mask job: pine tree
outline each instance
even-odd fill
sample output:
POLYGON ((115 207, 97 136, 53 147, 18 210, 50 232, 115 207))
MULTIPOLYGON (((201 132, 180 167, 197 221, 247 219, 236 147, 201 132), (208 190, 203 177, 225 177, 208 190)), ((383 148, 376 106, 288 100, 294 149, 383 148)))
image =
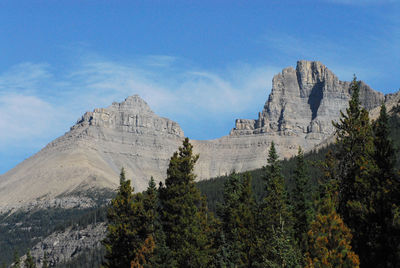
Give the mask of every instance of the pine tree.
POLYGON ((309 224, 311 220, 312 216, 311 200, 311 194, 309 182, 309 177, 306 165, 304 158, 303 152, 299 146, 297 157, 296 155, 296 168, 294 172, 294 177, 295 187, 293 191, 292 198, 294 225, 295 238, 299 244, 300 248, 304 253, 307 248, 307 233, 309 229, 309 224))
POLYGON ((308 233, 309 241, 309 249, 306 255, 306 268, 323 267, 347 267, 359 267, 359 257, 353 252, 350 244, 352 237, 350 230, 344 223, 339 214, 336 213, 335 204, 330 194, 327 194, 321 202, 319 202, 319 210, 315 219, 311 223, 311 228, 308 233))
POLYGON ((360 257, 362 265, 365 261, 366 266, 370 262, 373 255, 374 233, 374 227, 371 221, 375 216, 376 196, 375 185, 377 185, 375 174, 377 168, 373 158, 374 150, 373 135, 368 113, 361 105, 359 98, 359 86, 355 77, 351 86, 352 96, 345 114, 341 112, 341 118, 339 123, 334 123, 337 135, 337 143, 339 146, 339 153, 337 157, 339 160, 339 212, 345 222, 351 230, 353 236, 353 248, 360 257))
POLYGON ((388 121, 389 119, 387 114, 385 105, 382 104, 379 118, 376 121, 373 128, 375 137, 374 138, 375 151, 373 156, 378 168, 376 176, 378 182, 374 186, 376 190, 376 217, 374 220, 376 240, 373 245, 374 256, 371 258, 373 262, 368 264, 377 267, 394 267, 400 262, 400 258, 397 251, 400 245, 400 226, 395 225, 396 210, 400 205, 400 196, 399 198, 400 187, 399 178, 396 173, 395 167, 396 159, 396 155, 393 144, 389 137, 390 133, 388 121))
POLYGON ((202 208, 202 199, 199 191, 194 184, 195 176, 193 172, 195 163, 198 159, 199 155, 193 155, 192 151, 193 147, 187 137, 183 142, 183 146, 179 148, 179 152, 175 152, 171 158, 167 172, 166 187, 160 190, 160 201, 162 209, 162 213, 161 217, 166 238, 166 244, 172 252, 173 257, 176 261, 179 267, 206 267, 211 259, 209 252, 211 246, 209 241, 209 237, 205 229, 204 222, 208 223, 208 216, 202 208))
POLYGON ((35 260, 34 259, 31 255, 30 251, 28 251, 26 255, 27 256, 24 263, 24 267, 29 268, 36 268, 35 260))
POLYGON ((221 219, 223 236, 220 252, 221 256, 226 252, 225 264, 229 267, 233 266, 238 267, 248 267, 252 266, 252 262, 255 258, 256 251, 255 230, 255 202, 251 187, 251 176, 247 172, 243 178, 236 174, 230 175, 224 185, 224 203, 219 209, 218 213, 221 219))
POLYGON ((120 186, 116 197, 111 201, 111 205, 108 211, 107 217, 109 222, 107 228, 107 234, 106 238, 103 242, 106 250, 106 260, 105 267, 130 267, 131 263, 135 258, 137 253, 142 247, 145 241, 151 233, 151 225, 149 222, 147 213, 144 207, 144 195, 141 193, 133 194, 133 189, 130 184, 130 180, 126 180, 124 170, 122 169, 120 177, 120 186))
POLYGON ((260 236, 258 240, 259 248, 260 252, 258 254, 262 259, 262 263, 266 260, 270 262, 279 262, 275 265, 280 265, 288 261, 282 260, 282 256, 276 256, 277 249, 270 242, 276 234, 276 230, 279 230, 283 228, 282 233, 286 239, 286 237, 290 237, 288 246, 291 251, 296 251, 295 241, 291 239, 293 235, 293 218, 288 203, 287 195, 285 187, 284 179, 281 173, 281 168, 273 141, 269 151, 268 164, 265 169, 266 173, 265 179, 266 181, 266 195, 262 202, 258 226, 261 228, 259 231, 260 236))

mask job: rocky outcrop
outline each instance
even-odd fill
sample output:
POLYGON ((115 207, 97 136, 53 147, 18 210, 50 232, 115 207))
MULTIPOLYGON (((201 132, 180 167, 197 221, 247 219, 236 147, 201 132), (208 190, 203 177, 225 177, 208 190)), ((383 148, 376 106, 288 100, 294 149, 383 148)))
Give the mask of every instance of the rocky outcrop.
MULTIPOLYGON (((235 128, 230 133, 231 136, 249 135, 265 133, 278 133, 284 136, 291 136, 312 139, 322 140, 333 133, 334 130, 331 122, 338 119, 340 115, 340 111, 344 111, 351 96, 350 87, 350 82, 344 82, 339 80, 329 69, 319 62, 298 61, 296 69, 290 67, 286 68, 279 74, 274 76, 272 84, 272 90, 262 112, 259 115, 257 120, 237 119, 235 128)), ((360 99, 362 104, 366 109, 370 110, 381 104, 385 99, 383 94, 375 91, 363 82, 360 82, 360 99)))
POLYGON ((168 163, 171 156, 181 143, 183 136, 183 132, 177 123, 165 118, 158 117, 139 96, 135 95, 120 103, 113 103, 110 107, 102 109, 96 109, 92 112, 87 112, 66 134, 50 143, 39 152, 0 177, 0 207, 14 208, 29 203, 36 204, 60 196, 64 197, 94 190, 114 189, 118 186, 121 167, 124 167, 136 190, 143 190, 151 176, 159 180, 164 178, 168 163))
MULTIPOLYGON (((80 229, 67 228, 65 231, 53 233, 37 244, 31 249, 31 256, 35 259, 37 268, 43 267, 45 253, 48 264, 51 267, 57 266, 57 264, 64 263, 70 261, 86 251, 100 248, 102 246, 101 241, 105 238, 106 232, 106 223, 100 223, 95 225, 88 225, 87 227, 80 229)), ((21 258, 22 262, 26 259, 25 255, 21 258)))
MULTIPOLYGON (((85 113, 67 133, 49 144, 38 153, 0 177, 0 208, 10 205, 14 207, 33 202, 41 202, 61 196, 67 196, 98 189, 116 189, 119 182, 119 173, 122 166, 126 169, 127 177, 131 179, 136 191, 144 190, 151 176, 159 181, 165 179, 169 160, 174 151, 181 145, 184 133, 176 122, 157 116, 139 96, 135 95, 120 103, 113 103, 110 107, 85 113)), ((233 171, 244 171, 259 168, 265 165, 268 150, 272 141, 276 144, 277 150, 281 157, 289 157, 296 153, 299 145, 307 152, 333 134, 332 120, 337 120, 341 110, 346 109, 351 94, 349 90, 350 82, 342 82, 327 68, 319 62, 299 61, 296 68, 288 67, 273 78, 272 90, 264 107, 257 119, 237 119, 235 127, 228 136, 213 140, 203 141, 192 140, 195 152, 201 154, 195 170, 199 180, 227 174, 233 171)), ((364 83, 360 82, 362 103, 368 110, 378 106, 384 99, 384 95, 373 90, 364 83)))
MULTIPOLYGON (((267 155, 271 142, 275 143, 280 157, 290 157, 296 154, 300 145, 307 152, 327 140, 331 138, 334 132, 332 122, 339 119, 341 110, 345 110, 351 97, 350 82, 341 81, 329 69, 319 62, 298 61, 296 69, 289 67, 284 69, 281 73, 274 76, 272 84, 272 89, 263 109, 257 119, 237 119, 235 126, 231 131, 229 136, 210 141, 193 141, 195 150, 200 154, 199 162, 196 167, 196 172, 200 178, 205 178, 237 171, 249 170, 259 168, 265 165, 267 155)), ((369 110, 381 104, 385 99, 383 94, 375 91, 363 82, 360 82, 360 99, 365 108, 369 110)))

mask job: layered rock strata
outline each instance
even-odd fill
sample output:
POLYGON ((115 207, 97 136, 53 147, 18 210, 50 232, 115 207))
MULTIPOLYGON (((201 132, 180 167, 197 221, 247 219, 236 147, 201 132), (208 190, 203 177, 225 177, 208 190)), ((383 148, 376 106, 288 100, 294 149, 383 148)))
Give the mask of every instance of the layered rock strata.
POLYGON ((121 167, 126 169, 128 178, 131 178, 135 190, 141 191, 145 188, 150 177, 153 176, 159 180, 164 177, 170 157, 180 144, 183 137, 183 132, 178 124, 168 119, 157 116, 139 96, 135 95, 120 103, 113 103, 110 107, 103 109, 96 109, 92 112, 87 112, 66 134, 50 143, 39 152, 0 177, 0 207, 9 209, 28 203, 36 204, 60 196, 77 195, 98 189, 114 189, 118 186, 121 167))
MULTIPOLYGON (((170 157, 181 144, 184 134, 178 124, 168 119, 157 116, 139 96, 135 95, 120 103, 114 103, 108 108, 95 110, 87 113, 63 136, 50 143, 38 153, 0 177, 0 208, 51 199, 61 195, 66 196, 93 189, 116 189, 119 182, 119 170, 124 167, 136 191, 144 190, 151 175, 157 180, 164 180, 170 157)), ((332 120, 337 120, 341 111, 346 108, 351 95, 349 82, 340 81, 332 72, 319 62, 298 61, 296 69, 288 67, 274 77, 271 93, 257 119, 237 119, 235 127, 228 136, 213 140, 203 141, 192 140, 195 152, 201 154, 195 170, 199 180, 206 179, 235 171, 239 172, 259 168, 266 164, 267 152, 273 140, 281 157, 289 157, 296 153, 299 145, 307 152, 333 134, 332 120)), ((361 91, 360 96, 362 103, 368 110, 381 104, 384 99, 384 95, 373 90, 364 83, 360 82, 361 91)))

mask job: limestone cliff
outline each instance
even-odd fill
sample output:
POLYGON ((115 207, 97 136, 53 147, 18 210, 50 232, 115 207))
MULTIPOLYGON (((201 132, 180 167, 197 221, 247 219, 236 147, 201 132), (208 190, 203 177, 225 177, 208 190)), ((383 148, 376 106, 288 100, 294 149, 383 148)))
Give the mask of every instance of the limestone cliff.
MULTIPOLYGON (((252 120, 240 119, 236 120, 236 127, 231 131, 231 135, 246 135, 275 132, 285 136, 290 136, 301 137, 307 139, 316 139, 321 140, 332 134, 333 131, 332 120, 337 120, 340 115, 340 111, 344 111, 347 106, 351 95, 350 88, 350 82, 344 82, 339 80, 329 69, 319 62, 298 61, 296 69, 289 67, 284 69, 281 73, 274 76, 272 84, 272 90, 262 112, 260 112, 257 120, 252 120)), ((363 82, 360 82, 360 99, 363 106, 368 110, 370 110, 381 104, 385 99, 383 94, 375 91, 363 82)))
POLYGON ((39 152, 0 177, 0 210, 23 206, 28 203, 37 206, 40 202, 60 196, 68 203, 68 195, 80 195, 93 189, 116 189, 119 182, 119 171, 124 167, 136 190, 143 190, 152 175, 159 180, 164 178, 168 163, 171 156, 177 149, 183 137, 183 132, 178 124, 168 119, 157 116, 139 96, 135 95, 120 103, 113 103, 110 107, 103 109, 96 109, 92 112, 87 112, 66 134, 50 143, 39 152))
MULTIPOLYGON (((181 145, 184 133, 176 122, 157 116, 139 96, 135 95, 120 103, 113 103, 110 107, 85 113, 66 134, 50 143, 38 153, 0 177, 0 211, 33 203, 37 204, 56 197, 68 198, 68 196, 79 195, 94 189, 116 189, 119 182, 119 170, 124 167, 136 191, 144 190, 151 175, 158 181, 165 179, 169 160, 174 151, 181 145)), ((203 141, 192 140, 195 152, 201 154, 195 170, 199 180, 206 179, 235 171, 239 172, 262 167, 266 164, 267 152, 273 140, 277 146, 277 150, 281 157, 289 157, 296 153, 299 145, 307 152, 333 134, 331 121, 339 118, 340 111, 346 108, 351 95, 349 90, 350 82, 340 81, 332 72, 319 62, 299 61, 296 68, 288 67, 274 77, 272 89, 264 108, 256 120, 238 119, 235 127, 228 136, 213 140, 203 141)), ((364 83, 360 82, 362 103, 368 110, 378 106, 384 99, 384 95, 373 90, 364 83)))

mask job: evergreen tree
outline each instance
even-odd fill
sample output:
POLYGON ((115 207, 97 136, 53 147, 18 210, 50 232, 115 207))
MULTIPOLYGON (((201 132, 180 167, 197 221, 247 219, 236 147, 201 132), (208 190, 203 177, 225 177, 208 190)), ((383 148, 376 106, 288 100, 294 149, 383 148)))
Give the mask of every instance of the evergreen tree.
POLYGON ((144 196, 143 201, 144 209, 146 212, 146 221, 149 223, 147 228, 150 235, 154 238, 155 236, 157 226, 158 208, 158 193, 155 182, 153 177, 151 177, 147 190, 144 192, 144 196))
POLYGON ((302 261, 301 263, 302 258, 301 253, 296 246, 292 236, 284 226, 284 222, 280 218, 280 226, 277 226, 277 228, 273 228, 273 233, 272 238, 269 242, 269 247, 270 253, 268 258, 263 260, 263 267, 274 267, 278 268, 283 267, 288 267, 292 268, 297 267, 301 267, 302 261))
POLYGON ((377 215, 375 214, 376 198, 376 191, 377 179, 374 175, 377 169, 373 158, 374 150, 373 135, 368 113, 361 105, 359 98, 359 86, 355 77, 351 86, 352 96, 345 114, 341 112, 341 118, 339 123, 334 123, 337 135, 337 142, 339 146, 339 153, 337 157, 339 160, 339 211, 342 216, 344 221, 350 228, 353 235, 353 247, 356 253, 360 256, 361 264, 365 263, 367 265, 372 262, 373 254, 373 249, 375 241, 375 226, 371 223, 377 215))
MULTIPOLYGON (((284 179, 281 173, 281 169, 274 143, 272 142, 269 152, 268 163, 265 169, 266 173, 265 179, 266 181, 266 195, 262 202, 258 226, 260 227, 259 233, 260 235, 258 241, 260 252, 257 254, 262 258, 262 262, 266 261, 279 261, 275 265, 280 265, 282 261, 287 263, 287 261, 281 259, 282 256, 276 256, 277 249, 270 243, 276 234, 276 230, 281 230, 285 238, 288 237, 292 238, 293 234, 293 221, 288 202, 284 179)), ((290 243, 286 246, 291 248, 294 252, 296 248, 293 238, 288 240, 290 243)))
POLYGON ((307 234, 312 216, 311 201, 311 194, 309 182, 309 176, 307 170, 306 164, 304 158, 303 152, 299 146, 297 157, 296 155, 296 168, 294 172, 294 177, 295 187, 293 191, 292 198, 293 214, 294 222, 294 226, 295 237, 299 244, 303 253, 307 248, 307 234))
POLYGON ((374 156, 378 169, 376 176, 378 185, 374 185, 376 190, 376 206, 375 211, 377 217, 374 219, 376 240, 372 246, 375 254, 373 257, 373 263, 368 263, 372 266, 377 267, 395 267, 397 263, 400 263, 400 257, 398 251, 400 244, 400 226, 395 224, 396 210, 400 205, 400 199, 399 195, 400 189, 399 177, 397 175, 395 170, 396 156, 393 144, 389 137, 390 133, 388 122, 388 117, 385 105, 382 104, 379 118, 376 121, 373 128, 375 137, 374 138, 375 149, 374 156))
POLYGON ((164 231, 166 236, 166 244, 172 252, 173 257, 176 261, 179 267, 206 267, 211 260, 210 251, 211 247, 208 234, 205 226, 208 221, 207 215, 202 207, 202 199, 199 191, 194 184, 195 176, 193 172, 194 166, 198 159, 198 155, 193 155, 192 151, 193 147, 187 137, 183 142, 183 146, 179 148, 179 152, 175 152, 171 158, 167 172, 166 187, 160 190, 160 201, 162 209, 162 213, 161 217, 164 231))
POLYGON ((236 174, 230 175, 224 185, 224 203, 219 209, 218 213, 222 222, 222 231, 223 235, 222 239, 222 243, 220 251, 221 256, 226 255, 225 264, 229 267, 251 267, 256 254, 255 227, 255 202, 251 187, 251 176, 247 172, 243 178, 236 174))
POLYGON ((149 261, 153 255, 154 250, 155 246, 155 243, 152 235, 149 235, 147 239, 146 239, 141 247, 136 253, 134 260, 131 263, 131 268, 141 268, 146 267, 149 262, 149 261))
POLYGON ((323 267, 341 267, 345 268, 350 267, 359 267, 359 257, 353 252, 350 244, 352 237, 350 230, 344 223, 339 214, 336 213, 335 204, 330 194, 327 194, 319 203, 319 209, 315 219, 311 223, 311 228, 308 233, 309 241, 309 249, 306 255, 306 268, 323 267))
POLYGON ((28 251, 26 255, 27 256, 24 263, 24 267, 29 268, 36 268, 35 260, 34 259, 31 255, 30 251, 28 251))
POLYGON ((20 258, 17 250, 14 251, 13 262, 11 266, 13 268, 20 268, 21 264, 20 258))
POLYGON ((126 180, 124 170, 122 169, 120 177, 120 184, 118 192, 115 198, 111 201, 111 205, 108 211, 107 217, 109 222, 107 228, 107 234, 106 238, 103 242, 106 250, 106 260, 105 267, 130 267, 131 263, 135 258, 137 253, 142 247, 145 241, 151 234, 151 224, 149 223, 147 211, 144 207, 144 196, 140 193, 133 195, 133 189, 130 184, 130 180, 126 180))
POLYGON ((166 237, 162 227, 161 217, 160 216, 163 210, 160 206, 159 195, 160 197, 160 191, 164 190, 162 182, 160 182, 159 190, 157 190, 153 177, 151 177, 146 193, 145 206, 148 211, 149 215, 150 222, 152 223, 152 236, 154 237, 154 241, 155 245, 153 253, 148 261, 148 263, 145 267, 161 267, 165 268, 172 267, 177 267, 176 261, 173 258, 171 250, 167 247, 166 242, 166 237))

